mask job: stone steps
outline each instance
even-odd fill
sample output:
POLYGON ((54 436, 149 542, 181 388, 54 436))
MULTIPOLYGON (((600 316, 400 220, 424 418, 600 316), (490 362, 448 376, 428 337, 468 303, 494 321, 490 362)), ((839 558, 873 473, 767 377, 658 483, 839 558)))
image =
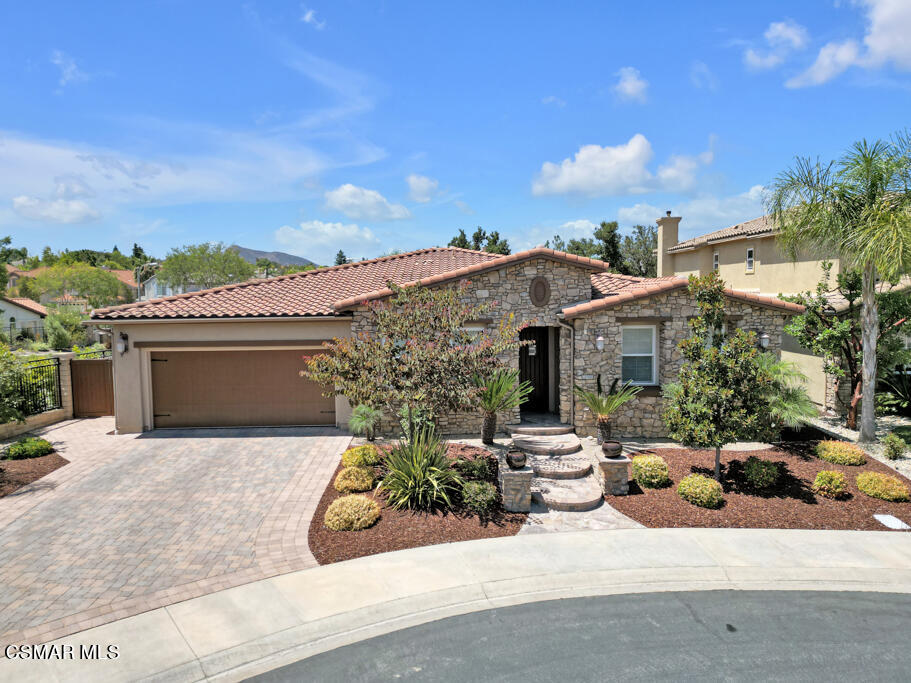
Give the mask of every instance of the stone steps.
POLYGON ((602 502, 603 495, 600 487, 592 475, 581 478, 571 479, 558 479, 535 477, 532 482, 531 487, 533 501, 546 505, 551 510, 570 512, 580 512, 590 510, 599 506, 602 502))
POLYGON ((521 434, 515 435, 512 440, 514 447, 530 455, 544 455, 551 456, 572 454, 580 451, 582 446, 578 436, 573 433, 545 435, 521 434))
POLYGON ((548 455, 532 455, 528 457, 528 462, 537 477, 556 479, 577 479, 591 474, 591 462, 586 456, 573 454, 560 456, 548 455))
POLYGON ((574 427, 571 425, 552 425, 536 426, 532 424, 525 424, 508 428, 511 435, 522 435, 545 436, 571 434, 574 433, 574 427))

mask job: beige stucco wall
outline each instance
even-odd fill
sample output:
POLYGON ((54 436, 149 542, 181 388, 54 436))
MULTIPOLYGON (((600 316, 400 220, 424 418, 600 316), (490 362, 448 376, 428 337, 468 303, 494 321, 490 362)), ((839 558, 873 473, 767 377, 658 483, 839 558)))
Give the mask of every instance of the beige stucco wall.
POLYGON ((801 346, 794 337, 784 334, 782 341, 781 359, 793 363, 806 375, 807 379, 804 385, 812 401, 822 410, 825 406, 826 390, 826 377, 823 367, 823 359, 801 346))
MULTIPOLYGON (((192 350, 207 349, 206 342, 251 341, 280 341, 286 349, 290 342, 320 341, 350 335, 350 319, 333 320, 293 321, 166 322, 114 324, 113 329, 113 367, 116 429, 120 433, 136 433, 152 428, 152 409, 150 348, 135 348, 136 342, 196 342, 192 350), (122 355, 115 350, 122 332, 128 335, 129 350, 122 355)), ((336 398, 336 422, 341 426, 345 425, 351 410, 344 398, 336 398)))

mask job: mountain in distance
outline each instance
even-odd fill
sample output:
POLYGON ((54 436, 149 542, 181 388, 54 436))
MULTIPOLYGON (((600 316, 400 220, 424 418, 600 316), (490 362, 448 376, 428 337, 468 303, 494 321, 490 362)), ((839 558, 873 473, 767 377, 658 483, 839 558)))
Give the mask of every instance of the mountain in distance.
POLYGON ((282 266, 294 265, 299 266, 316 265, 315 263, 305 258, 282 252, 274 251, 263 251, 242 247, 238 245, 232 245, 228 248, 238 253, 243 259, 252 264, 256 263, 257 259, 261 258, 265 258, 282 266))

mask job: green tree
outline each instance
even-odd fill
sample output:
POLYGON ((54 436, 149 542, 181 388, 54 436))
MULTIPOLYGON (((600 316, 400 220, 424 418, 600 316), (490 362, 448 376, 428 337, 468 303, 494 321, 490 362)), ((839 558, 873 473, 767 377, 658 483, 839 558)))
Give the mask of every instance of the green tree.
POLYGON ((498 231, 492 231, 487 237, 483 250, 489 253, 504 255, 509 255, 511 252, 508 242, 505 238, 501 238, 498 231))
POLYGON ((501 237, 498 231, 493 231, 489 234, 479 225, 469 241, 464 229, 459 229, 458 234, 449 241, 448 246, 504 255, 510 254, 511 250, 507 240, 501 237))
POLYGON ((465 328, 468 322, 489 316, 491 305, 465 303, 458 288, 431 289, 424 287, 401 288, 389 282, 394 294, 390 302, 373 302, 368 305, 375 333, 335 339, 327 345, 327 352, 310 358, 303 375, 323 385, 328 395, 345 395, 352 405, 366 405, 385 409, 388 414, 404 413, 407 417, 407 434, 413 434, 413 415, 421 411, 437 417, 447 412, 472 410, 477 407, 479 389, 473 380, 475 376, 489 377, 502 363, 500 355, 521 346, 518 336, 519 330, 512 314, 505 316, 496 330, 478 333, 465 328))
POLYGON ((857 142, 839 160, 826 164, 806 158, 797 158, 793 166, 778 176, 772 187, 768 203, 771 216, 781 233, 779 240, 795 261, 800 250, 838 254, 847 268, 855 268, 861 271, 862 389, 860 439, 863 443, 875 440, 875 387, 877 375, 876 346, 880 328, 878 307, 875 295, 877 276, 893 282, 911 269, 911 138, 905 132, 887 141, 857 142))
POLYGON ((640 277, 657 277, 657 227, 653 225, 646 226, 642 225, 635 225, 632 234, 623 236, 620 247, 621 259, 624 273, 640 277))
POLYGON ((45 295, 55 298, 69 295, 84 299, 94 308, 132 300, 132 292, 112 274, 107 271, 78 262, 70 264, 60 262, 38 274, 28 286, 29 291, 37 293, 39 297, 45 295))
POLYGON ((594 232, 595 239, 600 242, 597 257, 603 261, 611 265, 616 272, 625 273, 626 269, 621 254, 619 228, 617 221, 602 221, 599 226, 594 232))
POLYGON ((562 237, 555 234, 552 239, 546 241, 544 247, 551 248, 557 251, 566 252, 566 244, 562 237))
POLYGON ((472 246, 468 239, 464 229, 459 229, 458 234, 449 241, 448 246, 457 248, 468 249, 472 248, 472 246))
POLYGON ((255 266, 259 273, 261 273, 263 277, 267 278, 277 274, 281 269, 281 265, 264 257, 261 257, 256 260, 255 266))
POLYGON ((343 250, 340 249, 336 255, 334 265, 343 265, 348 263, 349 261, 343 250))
POLYGON ((158 273, 158 280, 171 287, 185 288, 191 286, 210 288, 247 280, 254 276, 254 266, 246 261, 236 252, 227 248, 221 243, 205 243, 196 245, 189 245, 171 250, 158 273))
MULTIPOLYGON (((863 379, 862 326, 860 305, 862 276, 857 270, 837 273, 835 289, 830 287, 832 263, 822 262, 823 275, 814 293, 806 292, 785 298, 805 306, 804 314, 792 317, 785 330, 804 347, 823 358, 825 372, 835 378, 837 383, 849 381, 851 398, 847 407, 846 426, 851 429, 857 429, 857 413, 862 394, 863 379), (829 299, 833 293, 846 302, 845 309, 836 313, 830 306, 829 299)), ((902 326, 911 315, 911 298, 907 292, 885 289, 875 295, 878 314, 878 329, 876 337, 877 369, 888 371, 898 360, 902 326)))
POLYGON ((698 315, 689 321, 693 335, 681 341, 678 347, 684 360, 676 382, 665 386, 664 391, 668 401, 663 417, 671 437, 688 447, 715 448, 714 478, 720 481, 720 451, 725 444, 740 440, 765 440, 773 433, 768 398, 773 388, 771 375, 760 365, 755 334, 738 328, 726 336, 719 333, 724 324, 724 284, 714 271, 699 278, 690 275, 689 290, 696 300, 698 315))
POLYGON ((10 350, 8 346, 0 343, 0 425, 15 421, 22 422, 25 418, 22 408, 21 384, 25 376, 25 372, 22 364, 10 350))
POLYGON ((48 266, 52 266, 56 264, 58 260, 58 256, 54 253, 50 246, 45 246, 42 251, 41 260, 41 265, 48 266))

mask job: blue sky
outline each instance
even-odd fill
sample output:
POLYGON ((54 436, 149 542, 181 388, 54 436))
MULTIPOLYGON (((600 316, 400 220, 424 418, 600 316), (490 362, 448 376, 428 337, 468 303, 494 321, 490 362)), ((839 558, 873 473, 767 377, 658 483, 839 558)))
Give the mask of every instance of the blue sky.
POLYGON ((30 248, 126 248, 136 240, 158 256, 181 244, 215 241, 287 251, 326 263, 339 247, 356 258, 444 243, 460 228, 498 230, 518 249, 535 246, 555 233, 570 237, 587 234, 598 221, 651 222, 669 208, 683 216, 682 238, 761 215, 761 190, 798 154, 833 158, 856 139, 883 137, 908 124, 911 91, 911 2, 900 0, 735 3, 335 2, 163 2, 8 3, 0 27, 0 231, 30 248))

